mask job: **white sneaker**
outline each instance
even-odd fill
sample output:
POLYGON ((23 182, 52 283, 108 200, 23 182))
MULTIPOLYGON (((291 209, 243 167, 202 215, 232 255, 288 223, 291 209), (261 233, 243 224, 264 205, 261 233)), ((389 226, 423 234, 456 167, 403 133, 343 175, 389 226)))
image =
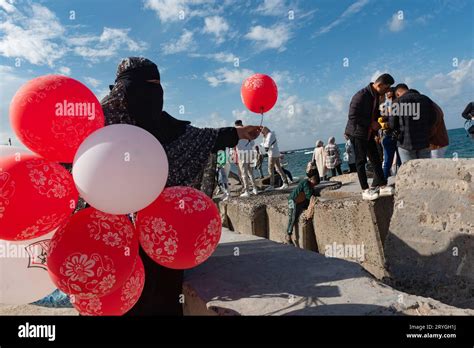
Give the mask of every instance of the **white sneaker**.
POLYGON ((365 189, 367 190, 363 190, 362 195, 362 199, 365 200, 376 200, 378 197, 379 199, 379 194, 378 190, 372 189, 365 189))
POLYGON ((258 192, 256 188, 253 188, 252 192, 254 195, 258 195, 258 192))
POLYGON ((230 196, 228 192, 227 192, 223 195, 223 199, 221 200, 226 201, 228 200, 230 196))
POLYGON ((283 190, 288 188, 289 187, 288 184, 284 183, 281 187, 277 188, 279 190, 283 190))
POLYGON ((240 195, 240 197, 245 198, 246 198, 250 197, 250 193, 247 191, 246 191, 240 195))
POLYGON ((274 187, 273 186, 269 186, 264 190, 267 191, 273 191, 274 189, 274 187))
POLYGON ((394 187, 392 186, 386 185, 388 186, 380 187, 379 194, 379 196, 393 196, 395 192, 394 187))

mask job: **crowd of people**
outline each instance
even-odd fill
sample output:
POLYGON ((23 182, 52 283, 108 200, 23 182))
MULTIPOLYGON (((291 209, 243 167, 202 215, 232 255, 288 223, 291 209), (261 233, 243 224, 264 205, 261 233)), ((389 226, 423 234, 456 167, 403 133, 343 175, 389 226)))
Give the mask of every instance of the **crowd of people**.
MULTIPOLYGON (((240 139, 235 147, 229 149, 228 153, 222 150, 217 159, 217 172, 218 192, 223 192, 223 200, 230 198, 228 176, 230 175, 231 163, 235 164, 242 190, 239 197, 247 198, 260 193, 257 186, 255 172, 256 171, 260 179, 264 179, 263 168, 264 155, 259 146, 252 140, 240 139)), ((263 139, 263 143, 261 144, 267 156, 269 184, 264 191, 282 190, 287 189, 292 181, 292 175, 290 171, 285 168, 283 162, 284 156, 279 149, 276 133, 267 127, 262 127, 261 132, 263 139), (275 187, 276 178, 282 183, 279 187, 275 187)), ((238 129, 244 127, 242 120, 236 120, 234 126, 238 129)))
MULTIPOLYGON (((314 203, 315 192, 314 187, 322 181, 328 180, 328 176, 335 176, 343 174, 342 163, 347 161, 348 173, 357 173, 363 200, 374 200, 382 196, 394 195, 394 186, 388 184, 389 177, 395 174, 402 164, 412 159, 443 158, 449 143, 449 139, 441 107, 428 97, 404 83, 395 84, 394 78, 388 74, 382 74, 376 80, 357 92, 351 99, 346 127, 344 133, 345 143, 343 157, 334 137, 330 137, 325 146, 322 140, 317 141, 306 171, 306 177, 293 189, 288 198, 289 214, 286 240, 290 243, 294 223, 301 211, 311 208, 314 203)), ((262 169, 263 155, 259 146, 252 141, 240 140, 234 150, 237 157, 238 169, 242 184, 241 197, 248 197, 252 194, 257 195, 259 191, 255 183, 254 171, 257 170, 261 179, 263 175, 262 169)), ((275 132, 264 126, 261 132, 263 139, 262 145, 268 157, 268 165, 269 185, 266 191, 275 190, 275 177, 280 178, 282 185, 277 189, 287 189, 291 182, 287 170, 281 165, 282 157, 275 132)), ((463 113, 463 117, 470 122, 474 119, 473 113, 474 105, 470 102, 463 113)), ((225 181, 219 173, 219 183, 221 187, 225 181)), ((242 121, 236 121, 235 127, 243 127, 242 121)))

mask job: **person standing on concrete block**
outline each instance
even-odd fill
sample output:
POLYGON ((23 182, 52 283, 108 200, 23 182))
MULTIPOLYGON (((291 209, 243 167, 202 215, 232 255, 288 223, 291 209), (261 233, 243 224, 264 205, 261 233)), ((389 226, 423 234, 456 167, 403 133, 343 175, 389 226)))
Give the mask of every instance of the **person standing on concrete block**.
POLYGON ((398 133, 398 148, 402 164, 413 159, 424 159, 431 158, 430 141, 431 130, 435 123, 437 118, 435 108, 431 99, 415 90, 409 89, 407 85, 402 83, 396 86, 395 93, 397 97, 397 101, 392 105, 392 114, 390 118, 390 127, 398 133))
POLYGON ((309 208, 312 197, 317 195, 313 188, 320 183, 320 175, 316 165, 311 162, 308 164, 306 172, 307 178, 301 181, 295 189, 291 193, 288 198, 288 217, 289 219, 285 237, 285 244, 293 244, 292 240, 292 236, 294 225, 300 215, 305 209, 309 208))
MULTIPOLYGON (((254 141, 248 141, 244 139, 238 141, 238 143, 236 147, 238 152, 237 159, 238 157, 238 166, 240 170, 241 178, 243 186, 243 193, 239 196, 245 198, 250 197, 250 192, 257 196, 258 192, 255 182, 253 171, 253 167, 251 167, 252 162, 256 161, 254 153, 254 149, 255 145, 254 141)), ((243 124, 241 120, 237 120, 235 123, 235 128, 242 128, 243 124)))
POLYGON ((387 181, 384 176, 375 138, 380 127, 380 125, 377 121, 380 116, 379 105, 379 97, 385 94, 394 82, 393 76, 386 74, 381 74, 375 81, 359 91, 353 96, 350 104, 347 123, 345 133, 349 136, 354 148, 356 159, 356 167, 360 185, 363 191, 361 196, 365 200, 375 200, 380 196, 393 195, 394 191, 393 187, 387 185, 387 181), (366 170, 367 156, 373 165, 374 177, 371 188, 369 188, 366 170))
POLYGON ((325 152, 326 156, 325 155, 326 163, 326 167, 331 170, 331 173, 333 177, 337 175, 342 175, 341 165, 342 163, 340 156, 340 152, 338 147, 335 142, 335 137, 330 137, 328 141, 328 143, 325 148, 325 152))
POLYGON ((278 173, 283 181, 283 185, 277 189, 279 190, 288 188, 288 181, 287 177, 285 173, 282 169, 280 161, 280 153, 276 136, 275 132, 266 127, 263 127, 262 132, 264 139, 263 145, 268 155, 268 170, 270 177, 270 186, 265 190, 268 191, 273 190, 275 181, 274 167, 278 173))
POLYGON ((262 168, 263 162, 264 157, 260 151, 260 147, 257 145, 255 146, 256 156, 256 163, 255 168, 258 172, 260 176, 260 179, 263 179, 264 177, 262 168))
POLYGON ((326 175, 327 171, 325 156, 325 151, 324 144, 322 140, 317 140, 315 149, 314 149, 313 153, 312 162, 316 165, 318 170, 320 174, 320 180, 323 181, 327 179, 326 175))

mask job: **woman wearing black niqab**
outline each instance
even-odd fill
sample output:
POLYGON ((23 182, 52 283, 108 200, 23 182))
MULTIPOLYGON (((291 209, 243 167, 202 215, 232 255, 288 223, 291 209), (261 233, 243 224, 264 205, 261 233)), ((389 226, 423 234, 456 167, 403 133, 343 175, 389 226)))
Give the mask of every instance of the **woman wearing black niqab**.
MULTIPOLYGON (((234 147, 240 139, 255 139, 260 134, 260 127, 250 126, 239 128, 230 127, 217 129, 209 128, 198 128, 191 126, 189 121, 182 121, 176 119, 163 110, 163 91, 160 81, 160 76, 157 66, 151 61, 142 57, 130 57, 122 60, 118 67, 115 85, 111 86, 111 92, 101 102, 107 125, 121 123, 134 125, 143 128, 155 136, 163 146, 167 155, 169 164, 169 173, 166 186, 191 186, 199 189, 203 172, 211 154, 227 147, 234 147)), ((157 264, 140 248, 140 255, 143 261, 145 269, 145 287, 137 304, 126 315, 182 315, 182 306, 179 298, 182 292, 183 271, 166 268, 157 264)))

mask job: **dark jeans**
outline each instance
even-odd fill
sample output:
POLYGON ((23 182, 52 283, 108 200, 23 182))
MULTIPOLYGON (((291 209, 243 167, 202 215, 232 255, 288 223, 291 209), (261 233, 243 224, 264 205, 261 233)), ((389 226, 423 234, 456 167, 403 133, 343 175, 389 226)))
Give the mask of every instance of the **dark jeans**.
POLYGON ((356 167, 361 188, 364 190, 369 188, 366 170, 367 156, 373 165, 374 177, 372 184, 372 187, 383 186, 387 184, 382 168, 382 165, 376 143, 374 137, 369 140, 362 138, 351 137, 350 140, 353 145, 356 159, 356 167))
POLYGON ((349 164, 349 169, 350 173, 353 173, 357 172, 356 165, 355 163, 349 163, 348 166, 349 164))
POLYGON ((341 169, 341 165, 340 165, 336 166, 337 167, 331 169, 332 176, 341 175, 343 174, 341 169))
POLYGON ((160 315, 175 316, 182 316, 183 312, 182 303, 180 303, 180 296, 182 293, 182 286, 184 271, 166 268, 153 261, 140 246, 140 256, 143 262, 145 271, 145 283, 143 291, 138 301, 132 309, 124 315, 129 316, 156 316, 160 315))
MULTIPOLYGON (((397 152, 397 141, 390 136, 384 136, 382 140, 382 144, 384 153, 383 158, 384 158, 383 163, 383 169, 385 180, 386 178, 387 180, 390 175, 390 169, 391 169, 394 157, 397 152)), ((397 166, 398 168, 401 164, 400 156, 397 156, 397 166)))
POLYGON ((310 202, 306 200, 302 203, 296 204, 295 201, 294 201, 290 199, 288 202, 288 208, 289 206, 288 215, 288 220, 289 218, 287 229, 287 234, 292 236, 293 228, 301 213, 308 207, 309 203, 310 202))
POLYGON ((293 177, 290 171, 284 168, 282 168, 288 178, 292 181, 293 181, 293 177))

